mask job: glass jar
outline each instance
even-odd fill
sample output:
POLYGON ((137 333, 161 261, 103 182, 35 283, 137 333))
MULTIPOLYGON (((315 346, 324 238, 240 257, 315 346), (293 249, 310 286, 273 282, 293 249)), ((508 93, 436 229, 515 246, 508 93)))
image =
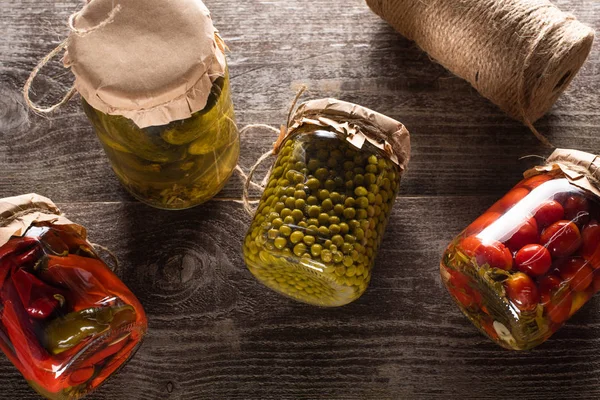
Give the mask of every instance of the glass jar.
POLYGON ((52 400, 77 399, 98 387, 134 354, 147 330, 147 318, 139 301, 98 256, 90 244, 81 234, 84 230, 76 225, 52 222, 59 216, 32 221, 24 232, 12 237, 0 247, 0 302, 2 311, 0 321, 0 348, 37 392, 52 400))
POLYGON ((521 350, 531 348, 545 341, 593 296, 600 288, 600 194, 593 184, 595 179, 585 166, 591 166, 595 156, 580 152, 559 149, 548 159, 547 164, 527 172, 526 177, 453 240, 445 251, 441 264, 441 275, 450 293, 462 311, 479 329, 497 343, 507 348, 521 350))
POLYGON ((165 209, 183 209, 195 206, 207 201, 217 194, 225 185, 237 164, 240 148, 239 137, 230 93, 229 74, 214 81, 206 106, 186 119, 173 121, 165 125, 140 128, 131 120, 119 115, 108 115, 90 106, 84 99, 83 106, 85 112, 92 124, 118 178, 127 190, 136 198, 152 206, 165 209))
MULTIPOLYGON (((296 117, 297 123, 289 132, 282 145, 251 225, 244 241, 243 249, 245 261, 250 271, 261 283, 280 293, 300 301, 320 306, 340 306, 355 300, 363 294, 369 283, 376 255, 399 188, 400 178, 408 159, 408 133, 401 124, 379 114, 395 127, 392 133, 397 134, 402 131, 405 158, 399 163, 393 161, 381 145, 367 141, 359 148, 349 141, 348 134, 329 118, 337 118, 340 124, 357 116, 349 112, 353 104, 335 101, 345 112, 341 115, 329 116, 322 101, 317 100, 300 107, 296 117), (321 123, 309 119, 310 115, 303 118, 312 108, 324 116, 321 123)), ((370 121, 365 120, 354 121, 357 131, 369 132, 370 121)))

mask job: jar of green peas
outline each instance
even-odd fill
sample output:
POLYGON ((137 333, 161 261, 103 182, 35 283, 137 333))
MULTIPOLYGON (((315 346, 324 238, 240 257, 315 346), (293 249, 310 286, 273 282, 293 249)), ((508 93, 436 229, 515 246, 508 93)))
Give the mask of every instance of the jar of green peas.
POLYGON ((320 99, 301 104, 290 123, 285 136, 275 150, 278 155, 243 246, 244 257, 249 270, 261 283, 280 293, 302 302, 325 307, 339 306, 352 302, 363 294, 369 283, 377 252, 399 188, 400 180, 410 157, 410 143, 409 132, 401 123, 364 107, 333 99, 320 99))

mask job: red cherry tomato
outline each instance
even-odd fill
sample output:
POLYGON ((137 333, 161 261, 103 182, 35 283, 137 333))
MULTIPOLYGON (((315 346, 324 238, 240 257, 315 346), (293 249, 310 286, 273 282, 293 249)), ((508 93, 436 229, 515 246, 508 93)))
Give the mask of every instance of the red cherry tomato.
POLYGON ((585 224, 589 221, 590 217, 590 204, 588 200, 584 197, 580 195, 569 195, 564 202, 564 219, 568 220, 572 220, 580 226, 585 224))
POLYGON ((514 188, 492 206, 489 210, 491 212, 498 212, 502 213, 508 210, 529 194, 529 190, 523 186, 514 188))
POLYGON ((448 274, 449 273, 450 277, 448 281, 452 286, 458 289, 469 288, 470 278, 466 276, 466 275, 458 271, 450 269, 447 269, 448 274))
POLYGON ((561 263, 558 269, 560 275, 563 280, 569 283, 570 287, 575 291, 582 292, 588 288, 592 282, 593 278, 593 271, 588 262, 581 258, 577 258, 573 257, 568 259, 561 263))
POLYGON ((550 200, 545 202, 544 202, 536 212, 534 216, 540 228, 543 228, 559 220, 563 219, 564 215, 564 209, 562 205, 558 202, 554 200, 550 200))
POLYGON ((527 244, 531 244, 538 243, 539 241, 538 229, 536 220, 534 218, 530 218, 529 220, 522 224, 520 228, 506 241, 506 245, 511 251, 516 252, 527 244))
POLYGON ((506 246, 500 242, 494 241, 495 242, 482 244, 475 250, 475 257, 479 266, 486 264, 493 268, 499 268, 505 270, 511 270, 513 262, 512 254, 506 246))
POLYGON ((468 308, 472 307, 476 305, 476 301, 474 297, 470 294, 463 290, 458 289, 450 287, 448 289, 452 296, 461 304, 466 308, 468 308))
POLYGON ((470 235, 477 234, 497 220, 501 215, 500 213, 496 212, 492 212, 488 211, 480 216, 467 227, 465 231, 466 235, 470 235))
POLYGON ((477 249, 482 244, 480 239, 475 236, 467 236, 460 241, 458 247, 463 253, 469 257, 474 257, 477 249))
POLYGON ((517 307, 520 311, 530 311, 536 308, 539 301, 539 295, 537 287, 531 278, 522 272, 518 272, 509 277, 505 282, 506 292, 508 297, 517 307))
POLYGON ((567 285, 558 277, 554 275, 549 275, 540 279, 538 286, 539 290, 540 298, 540 303, 545 306, 550 302, 552 296, 560 289, 562 285, 567 285))
POLYGON ((528 188, 531 190, 552 179, 553 178, 549 175, 545 174, 539 174, 541 175, 536 175, 527 179, 523 180, 519 185, 519 186, 523 186, 528 188))
POLYGON ((561 294, 553 296, 546 306, 547 314, 551 321, 558 324, 562 323, 567 320, 570 315, 572 304, 572 296, 570 292, 566 291, 561 294))
POLYGON ((487 264, 493 268, 498 268, 506 270, 512 269, 513 260, 512 259, 512 255, 509 249, 501 243, 496 241, 484 244, 480 239, 474 236, 469 236, 461 240, 459 247, 467 256, 475 258, 478 265, 480 266, 487 264))
POLYGON ((531 276, 539 276, 545 274, 550 268, 552 261, 549 251, 544 247, 538 244, 531 244, 523 246, 516 254, 515 259, 515 264, 519 270, 526 273, 531 276))
POLYGON ((592 220, 583 228, 582 233, 582 239, 583 243, 582 248, 582 255, 586 260, 590 261, 592 267, 596 269, 600 268, 600 225, 596 220, 592 220))
POLYGON ((578 227, 573 222, 565 220, 560 220, 547 227, 542 233, 540 240, 541 244, 547 247, 553 257, 565 257, 571 255, 578 249, 581 244, 581 235, 578 227))

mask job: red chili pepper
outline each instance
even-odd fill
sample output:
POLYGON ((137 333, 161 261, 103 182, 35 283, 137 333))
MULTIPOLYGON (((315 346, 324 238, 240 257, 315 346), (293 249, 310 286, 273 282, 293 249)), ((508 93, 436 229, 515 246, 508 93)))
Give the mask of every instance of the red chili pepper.
POLYGON ((38 243, 36 239, 24 237, 22 238, 14 238, 1 247, 0 248, 0 288, 9 274, 9 273, 18 267, 18 253, 26 251, 38 243))
MULTIPOLYGON (((80 287, 86 292, 112 294, 120 299, 126 304, 132 305, 136 309, 137 319, 139 323, 144 317, 143 310, 138 300, 131 292, 107 266, 99 260, 75 255, 70 255, 66 257, 48 256, 48 260, 47 264, 40 272, 40 277, 46 281, 54 284, 65 285, 71 289, 80 287)), ((85 293, 82 292, 79 296, 84 297, 85 293)), ((95 304, 90 304, 91 308, 95 304)))
POLYGON ((32 318, 41 319, 46 319, 57 309, 63 305, 65 301, 64 293, 58 289, 48 285, 40 280, 35 276, 22 269, 17 269, 12 275, 12 279, 19 297, 27 312, 32 318))
POLYGON ((92 381, 90 385, 91 389, 97 387, 122 365, 124 364, 127 359, 131 356, 134 349, 139 344, 139 340, 132 340, 117 353, 114 356, 103 368, 98 374, 92 381))
POLYGON ((52 358, 40 344, 27 314, 20 303, 18 294, 11 280, 4 283, 2 290, 2 300, 4 305, 4 309, 2 315, 2 323, 5 329, 16 354, 20 361, 21 372, 27 380, 34 380, 50 392, 56 392, 62 389, 60 380, 55 378, 63 363, 64 359, 60 358, 52 358))

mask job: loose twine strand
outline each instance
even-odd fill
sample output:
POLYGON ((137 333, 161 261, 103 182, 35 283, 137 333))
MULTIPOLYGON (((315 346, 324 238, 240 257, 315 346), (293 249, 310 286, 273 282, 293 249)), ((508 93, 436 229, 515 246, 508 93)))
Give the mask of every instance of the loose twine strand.
MULTIPOLYGON (((75 86, 73 84, 62 99, 57 103, 48 107, 42 107, 34 103, 30 98, 31 85, 41 69, 53 58, 63 50, 68 45, 68 37, 41 60, 32 71, 24 85, 23 90, 23 96, 28 107, 38 114, 47 114, 52 112, 66 103, 71 99, 76 92, 75 86)), ((110 12, 106 18, 98 24, 92 27, 85 29, 79 29, 74 26, 74 19, 79 15, 80 11, 71 14, 68 20, 68 26, 71 32, 80 36, 84 36, 101 28, 113 22, 115 17, 121 10, 121 5, 117 4, 110 12)))
POLYGON ((497 105, 512 117, 523 122, 541 142, 548 146, 554 147, 533 125, 554 103, 570 82, 585 61, 591 49, 594 33, 592 29, 580 23, 571 15, 564 13, 547 0, 366 0, 371 9, 387 21, 402 34, 413 41, 436 61, 456 75, 470 82, 479 93, 497 105))
MULTIPOLYGON (((244 133, 251 129, 262 128, 270 130, 273 132, 279 134, 271 149, 260 156, 255 163, 250 169, 247 175, 243 188, 242 200, 245 211, 251 216, 255 214, 255 209, 250 205, 249 196, 249 186, 253 183, 252 179, 256 170, 262 163, 265 160, 271 156, 277 154, 282 143, 287 136, 288 132, 288 128, 291 124, 293 115, 298 101, 307 88, 306 85, 302 85, 295 95, 288 112, 287 123, 286 127, 282 126, 279 130, 269 125, 261 124, 254 124, 245 126, 239 133, 244 133)), ((270 171, 267 172, 260 186, 261 190, 265 187, 270 171)))

